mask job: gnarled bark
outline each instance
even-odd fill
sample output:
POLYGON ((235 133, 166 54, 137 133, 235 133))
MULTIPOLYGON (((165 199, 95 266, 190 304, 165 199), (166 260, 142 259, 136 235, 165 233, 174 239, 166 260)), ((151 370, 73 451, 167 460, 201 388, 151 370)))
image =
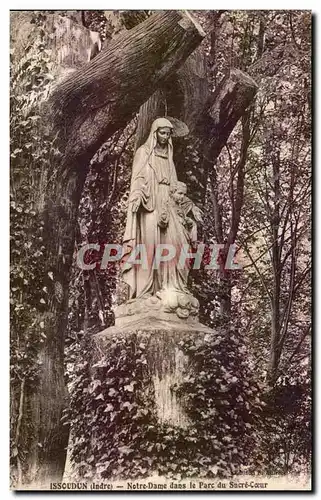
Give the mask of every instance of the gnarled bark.
POLYGON ((196 26, 190 15, 183 12, 168 11, 155 14, 131 30, 121 33, 89 63, 59 85, 51 100, 51 109, 55 125, 59 130, 62 140, 66 145, 65 157, 74 159, 84 155, 92 155, 102 143, 129 120, 138 108, 157 88, 162 82, 180 66, 201 41, 204 35, 200 26, 196 26))

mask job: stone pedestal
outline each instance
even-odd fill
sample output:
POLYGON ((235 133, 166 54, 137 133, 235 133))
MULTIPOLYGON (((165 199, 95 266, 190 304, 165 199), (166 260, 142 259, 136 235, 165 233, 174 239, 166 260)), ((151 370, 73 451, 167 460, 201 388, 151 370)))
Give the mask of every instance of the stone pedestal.
POLYGON ((154 386, 155 404, 159 423, 186 428, 189 424, 188 418, 184 410, 184 396, 178 397, 174 388, 179 386, 183 382, 184 372, 189 361, 181 348, 184 341, 192 335, 196 343, 203 341, 206 334, 213 333, 211 329, 200 323, 195 315, 184 319, 179 319, 176 314, 146 308, 144 312, 136 313, 134 308, 131 315, 124 315, 126 304, 122 306, 123 315, 115 319, 117 324, 95 335, 95 342, 100 351, 107 356, 111 338, 128 336, 133 334, 144 335, 147 341, 146 358, 151 378, 154 386))

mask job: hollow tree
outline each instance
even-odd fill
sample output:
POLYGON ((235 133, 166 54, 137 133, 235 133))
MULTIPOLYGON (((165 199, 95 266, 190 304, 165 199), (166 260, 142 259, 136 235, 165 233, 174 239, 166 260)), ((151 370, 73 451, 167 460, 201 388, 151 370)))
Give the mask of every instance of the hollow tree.
MULTIPOLYGON (((39 133, 44 141, 52 140, 58 153, 50 158, 50 170, 53 175, 47 177, 46 188, 42 203, 37 206, 44 219, 44 249, 43 276, 48 298, 40 304, 38 319, 44 325, 45 337, 39 355, 41 363, 37 385, 29 396, 22 383, 19 410, 19 431, 16 442, 17 455, 21 457, 22 438, 25 422, 23 408, 27 407, 32 413, 32 440, 21 480, 26 481, 27 475, 40 484, 52 480, 61 480, 64 468, 68 431, 61 423, 62 412, 66 404, 63 357, 68 301, 69 274, 73 256, 77 211, 89 163, 96 150, 116 131, 125 125, 148 97, 179 67, 202 40, 204 32, 188 13, 181 11, 168 11, 157 13, 132 29, 120 34, 89 62, 92 48, 94 44, 89 32, 54 14, 44 16, 47 30, 51 28, 52 37, 51 56, 55 63, 55 74, 54 83, 50 96, 40 106, 41 122, 39 133), (77 44, 71 42, 74 34, 77 41, 87 39, 81 59, 77 54, 77 44)), ((16 39, 25 40, 23 31, 27 31, 31 21, 26 12, 13 17, 12 26, 16 39)))

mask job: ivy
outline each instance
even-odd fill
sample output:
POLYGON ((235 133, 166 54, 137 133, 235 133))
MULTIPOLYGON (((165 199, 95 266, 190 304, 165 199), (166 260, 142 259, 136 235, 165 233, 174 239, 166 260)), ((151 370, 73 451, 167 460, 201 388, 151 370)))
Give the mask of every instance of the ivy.
MULTIPOLYGON (((71 458, 75 473, 78 477, 98 476, 102 478, 129 477, 147 477, 156 465, 153 450, 157 432, 155 408, 153 404, 153 389, 147 368, 145 336, 134 335, 129 338, 111 338, 106 349, 107 354, 94 363, 90 369, 87 362, 80 364, 70 383, 71 408, 77 410, 71 413, 71 429, 72 441, 71 458)), ((87 344, 88 349, 95 349, 85 336, 80 352, 84 352, 83 345, 87 344)))
POLYGON ((189 477, 225 477, 251 470, 254 465, 258 467, 256 452, 257 441, 256 437, 264 404, 261 397, 262 387, 256 380, 245 356, 247 347, 236 331, 231 331, 229 335, 218 334, 206 335, 203 343, 189 335, 180 344, 180 349, 189 357, 190 362, 184 374, 184 381, 180 386, 172 388, 183 403, 191 425, 184 428, 158 422, 152 376, 148 355, 149 340, 151 333, 138 332, 127 336, 115 336, 104 343, 103 356, 92 337, 85 336, 80 343, 77 368, 70 380, 69 388, 71 396, 70 422, 71 426, 71 458, 73 473, 77 479, 84 478, 90 479, 142 478, 157 473, 164 477, 179 479, 189 477), (89 361, 84 362, 84 353, 94 353, 89 361))
MULTIPOLYGON (((244 333, 249 343, 234 328, 206 337, 202 344, 188 336, 179 347, 191 359, 182 386, 172 388, 183 401, 192 426, 185 430, 157 422, 152 379, 147 359, 149 337, 142 333, 110 340, 100 355, 90 335, 112 324, 112 305, 118 280, 116 266, 82 273, 74 266, 69 301, 69 323, 66 334, 66 371, 71 397, 71 406, 64 416, 64 423, 71 426, 71 456, 75 476, 87 478, 144 477, 155 471, 166 477, 229 476, 243 472, 269 474, 294 473, 308 467, 311 446, 310 391, 311 380, 302 356, 310 347, 297 342, 302 329, 308 321, 310 306, 308 285, 297 297, 291 309, 290 336, 284 344, 284 366, 290 377, 281 377, 271 392, 257 378, 263 378, 267 363, 270 335, 270 306, 259 279, 251 268, 231 280, 233 291, 231 317, 244 333)), ((50 171, 58 152, 56 144, 44 138, 39 110, 40 104, 47 99, 53 77, 53 66, 44 24, 51 11, 34 12, 32 23, 34 29, 22 55, 11 51, 11 237, 11 367, 13 420, 11 438, 11 459, 15 469, 23 468, 35 433, 30 407, 23 405, 23 420, 19 408, 26 395, 36 391, 41 362, 39 354, 46 337, 44 318, 48 307, 48 290, 53 284, 53 273, 45 274, 44 222, 42 217, 43 197, 56 172, 50 171)), ((291 37, 300 47, 300 56, 285 51, 279 74, 262 79, 253 118, 258 126, 253 145, 248 152, 245 192, 240 234, 259 250, 263 246, 255 230, 266 222, 266 214, 258 202, 256 186, 265 188, 264 177, 277 149, 291 151, 291 138, 304 147, 296 162, 288 161, 282 171, 282 199, 286 200, 290 175, 295 171, 301 187, 309 183, 309 152, 310 123, 306 108, 310 103, 310 19, 307 13, 293 12, 294 32, 289 32, 288 13, 265 13, 266 29, 263 48, 266 55, 284 39, 291 37), (267 109, 264 103, 274 99, 278 107, 267 109), (307 118, 295 124, 299 115, 307 118), (270 136, 275 125, 275 137, 270 136)), ((78 245, 88 242, 120 242, 124 231, 127 198, 134 148, 135 120, 101 147, 93 159, 80 204, 78 245)), ((257 59, 259 47, 256 33, 260 20, 254 12, 224 12, 213 40, 204 41, 212 91, 230 68, 231 61, 246 71, 257 59), (232 56, 226 57, 226 46, 232 47, 232 56)), ((216 163, 219 205, 222 209, 223 233, 227 232, 231 217, 231 196, 237 177, 231 178, 230 161, 237 165, 240 142, 240 130, 237 126, 216 163)), ((204 269, 192 277, 193 290, 201 302, 200 320, 215 329, 223 322, 218 313, 222 299, 217 273, 210 276, 204 269)), ((107 21, 102 11, 87 11, 82 18, 86 26, 108 40, 117 30, 117 15, 107 21)), ((188 145, 181 174, 197 194, 198 179, 193 175, 190 165, 201 165, 201 159, 192 146, 188 145)), ((213 226, 213 208, 207 196, 202 239, 208 244, 217 240, 213 226)), ((268 256, 259 260, 260 268, 270 284, 272 271, 268 256)), ((282 303, 288 288, 289 268, 284 268, 282 303)), ((309 214, 308 198, 301 211, 303 226, 309 214)))
POLYGON ((32 417, 28 414, 33 410, 26 405, 27 395, 31 395, 36 391, 41 363, 39 353, 46 338, 44 315, 48 309, 48 290, 51 280, 45 273, 46 248, 44 238, 44 196, 48 179, 48 173, 53 157, 58 154, 55 144, 40 133, 40 106, 48 95, 52 79, 52 65, 46 39, 47 35, 43 27, 45 16, 35 11, 32 21, 33 29, 30 33, 23 56, 18 58, 14 51, 11 52, 11 80, 10 165, 11 169, 10 186, 10 253, 11 257, 10 276, 10 306, 11 340, 10 362, 11 374, 11 392, 13 415, 11 438, 11 449, 12 471, 23 470, 35 430, 32 423, 32 417))

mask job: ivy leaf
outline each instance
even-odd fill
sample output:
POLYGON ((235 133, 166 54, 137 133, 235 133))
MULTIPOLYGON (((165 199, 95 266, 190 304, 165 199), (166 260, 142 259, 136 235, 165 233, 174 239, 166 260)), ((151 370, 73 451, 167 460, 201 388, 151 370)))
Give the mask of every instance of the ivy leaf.
POLYGON ((127 455, 133 452, 133 449, 128 446, 120 446, 118 449, 120 453, 125 454, 123 455, 127 455))
POLYGON ((91 385, 90 390, 91 393, 95 391, 99 385, 100 387, 101 385, 101 381, 98 379, 94 379, 96 380, 93 380, 91 385))

